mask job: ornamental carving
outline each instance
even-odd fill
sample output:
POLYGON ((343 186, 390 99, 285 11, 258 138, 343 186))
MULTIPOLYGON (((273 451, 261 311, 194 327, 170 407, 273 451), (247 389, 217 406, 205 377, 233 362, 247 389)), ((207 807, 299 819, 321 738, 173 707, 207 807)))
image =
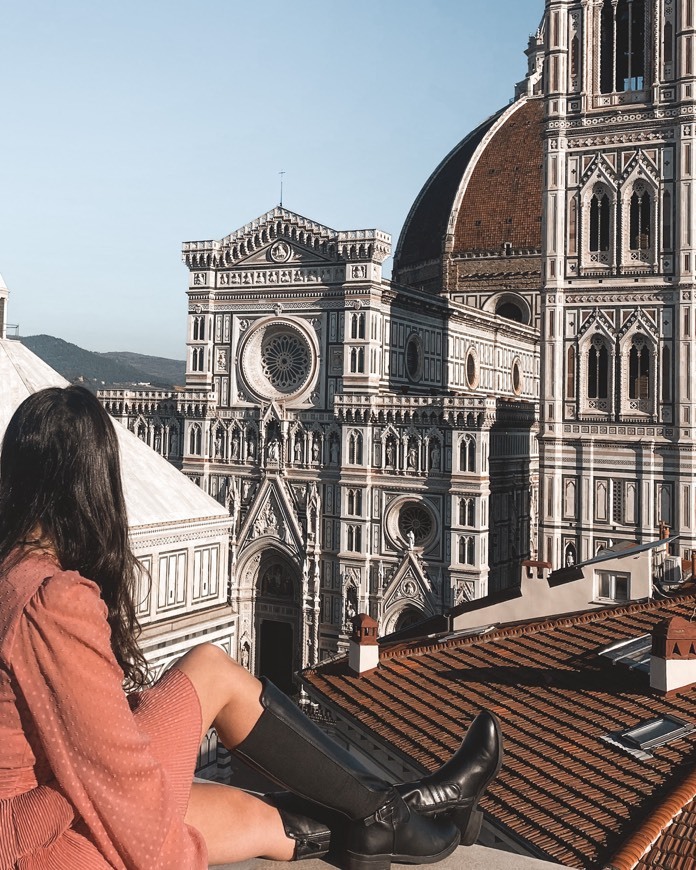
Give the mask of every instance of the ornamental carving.
POLYGON ((241 352, 241 369, 246 388, 256 397, 266 400, 295 398, 309 389, 316 373, 317 355, 308 334, 300 324, 287 320, 279 319, 272 322, 264 321, 249 332, 241 352))
POLYGON ((285 240, 278 240, 271 246, 269 253, 272 260, 277 263, 282 263, 286 262, 290 259, 292 252, 290 245, 285 240))

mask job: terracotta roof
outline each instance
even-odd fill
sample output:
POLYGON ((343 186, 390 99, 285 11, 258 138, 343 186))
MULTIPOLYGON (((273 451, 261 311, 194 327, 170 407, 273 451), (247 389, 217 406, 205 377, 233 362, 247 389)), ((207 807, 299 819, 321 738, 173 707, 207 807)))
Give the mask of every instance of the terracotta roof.
POLYGON ((543 170, 543 101, 536 99, 518 101, 487 120, 461 141, 436 169, 420 192, 404 224, 394 257, 394 273, 397 280, 401 269, 442 258, 449 227, 454 226, 454 236, 448 245, 448 252, 454 256, 481 251, 499 251, 508 241, 516 249, 535 250, 541 248, 541 225, 543 170), (465 187, 460 191, 467 172, 471 173, 465 187))
POLYGON ((444 239, 457 192, 463 176, 480 143, 503 112, 502 110, 486 120, 460 142, 440 163, 421 190, 413 205, 402 230, 394 257, 394 273, 398 272, 400 268, 438 258, 442 255, 444 239))
POLYGON ((452 252, 456 254, 472 251, 499 251, 505 243, 510 243, 514 249, 541 249, 541 230, 543 171, 543 100, 528 100, 521 105, 494 134, 478 158, 458 211, 452 252))
POLYGON ((647 675, 612 663, 597 653, 610 644, 650 632, 659 621, 676 614, 690 619, 696 604, 696 592, 690 591, 675 599, 637 604, 501 628, 480 636, 456 637, 437 642, 404 644, 382 651, 379 669, 359 678, 348 673, 345 661, 333 662, 303 674, 312 693, 405 758, 429 770, 439 765, 458 746, 463 728, 483 706, 501 716, 507 755, 500 775, 483 800, 482 807, 495 825, 539 855, 572 867, 600 868, 617 858, 617 868, 633 866, 656 839, 655 849, 678 848, 679 863, 640 865, 669 867, 696 866, 696 813, 690 803, 694 798, 696 732, 652 750, 653 757, 643 761, 605 743, 601 736, 632 727, 645 720, 668 713, 696 723, 696 690, 690 689, 669 699, 650 694, 647 675), (673 818, 688 804, 681 817, 670 829, 673 818))

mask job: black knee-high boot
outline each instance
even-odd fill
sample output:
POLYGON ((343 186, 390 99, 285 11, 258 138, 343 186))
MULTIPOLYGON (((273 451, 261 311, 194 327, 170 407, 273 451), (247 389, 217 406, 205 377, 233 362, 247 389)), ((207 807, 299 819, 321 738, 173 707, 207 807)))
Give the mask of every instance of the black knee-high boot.
POLYGON ((450 821, 425 818, 410 810, 392 786, 370 772, 352 755, 340 747, 306 717, 280 690, 264 679, 261 700, 264 710, 250 734, 234 749, 235 753, 262 772, 302 797, 343 814, 347 819, 337 857, 347 870, 388 870, 391 861, 406 863, 432 863, 449 855, 459 843, 459 832, 450 821))

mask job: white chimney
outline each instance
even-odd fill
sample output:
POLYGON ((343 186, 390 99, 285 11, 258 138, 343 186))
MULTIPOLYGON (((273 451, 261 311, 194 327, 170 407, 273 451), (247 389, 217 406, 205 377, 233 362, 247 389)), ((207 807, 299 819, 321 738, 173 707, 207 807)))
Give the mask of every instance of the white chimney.
POLYGON ((353 629, 349 645, 349 669, 359 675, 375 669, 379 663, 379 651, 377 637, 378 623, 367 614, 358 614, 353 620, 353 629))
POLYGON ((691 622, 681 617, 676 616, 658 623, 653 630, 650 669, 650 687, 659 694, 672 695, 696 684, 696 622, 691 622))

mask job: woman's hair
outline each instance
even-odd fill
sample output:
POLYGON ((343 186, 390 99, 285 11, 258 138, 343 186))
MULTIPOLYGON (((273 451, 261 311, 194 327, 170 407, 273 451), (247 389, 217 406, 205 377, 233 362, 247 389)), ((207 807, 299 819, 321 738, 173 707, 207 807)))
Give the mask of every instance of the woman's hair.
POLYGON ((5 571, 22 556, 15 548, 37 538, 52 545, 63 570, 75 570, 98 585, 107 606, 113 652, 130 686, 143 686, 147 679, 147 664, 136 642, 140 631, 133 601, 135 574, 142 568, 130 549, 126 510, 121 481, 118 440, 112 421, 95 396, 83 387, 71 386, 66 388, 48 388, 29 396, 19 407, 10 421, 3 440, 0 458, 0 563, 5 571))

